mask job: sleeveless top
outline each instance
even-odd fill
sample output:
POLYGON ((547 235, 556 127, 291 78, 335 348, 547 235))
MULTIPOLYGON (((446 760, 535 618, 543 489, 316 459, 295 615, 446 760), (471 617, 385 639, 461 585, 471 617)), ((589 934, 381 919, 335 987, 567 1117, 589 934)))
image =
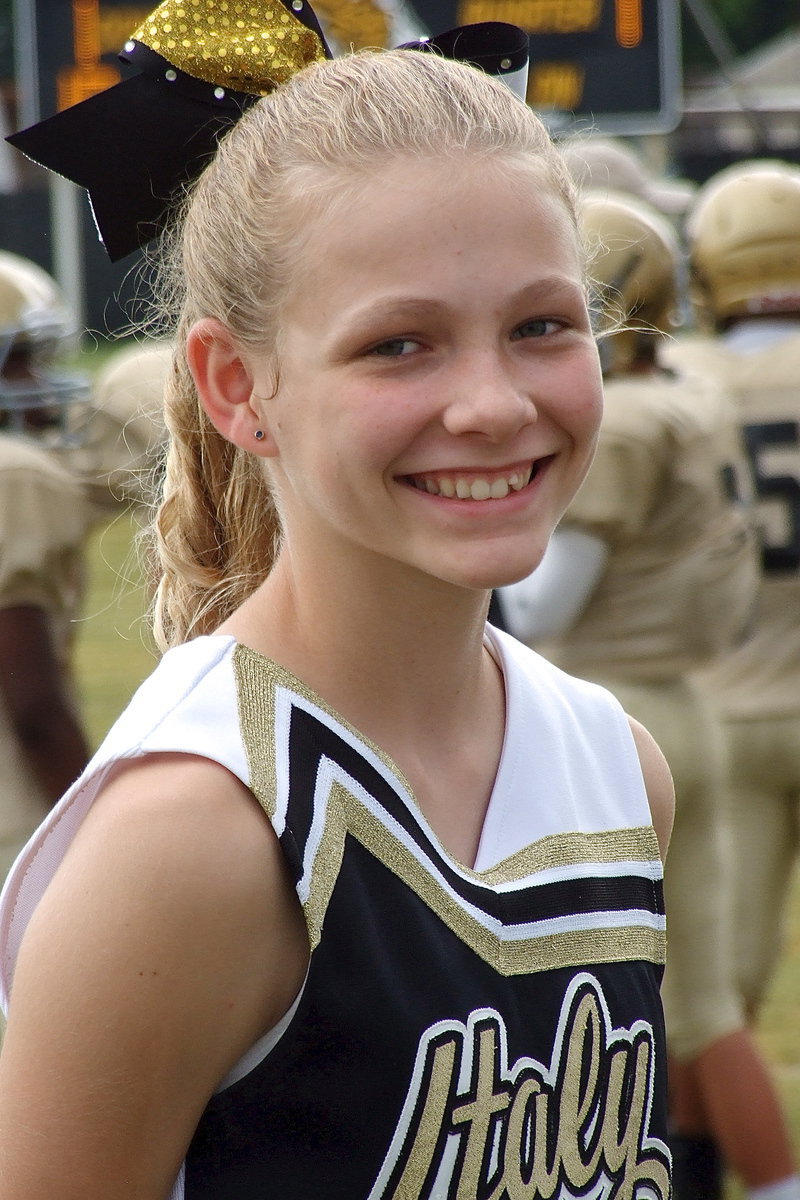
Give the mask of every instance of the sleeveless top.
POLYGON ((469 869, 448 855, 432 832, 402 776, 388 757, 285 670, 228 637, 204 637, 169 652, 135 697, 87 769, 18 859, 0 901, 3 995, 7 997, 23 928, 109 769, 118 759, 169 750, 200 754, 222 763, 246 783, 265 810, 280 840, 304 910, 312 953, 306 983, 290 1012, 223 1080, 200 1120, 171 1200, 286 1200, 323 1194, 327 1200, 501 1200, 568 1195, 668 1200, 671 1163, 666 1145, 665 1042, 659 995, 665 940, 661 864, 633 737, 619 703, 600 687, 571 678, 508 636, 487 627, 487 643, 504 671, 507 700, 506 738, 475 864, 469 869))

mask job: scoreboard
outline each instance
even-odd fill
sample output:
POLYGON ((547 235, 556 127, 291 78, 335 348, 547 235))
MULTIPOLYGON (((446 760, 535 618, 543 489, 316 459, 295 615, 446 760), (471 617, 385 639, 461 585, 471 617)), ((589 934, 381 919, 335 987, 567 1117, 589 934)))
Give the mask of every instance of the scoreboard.
MULTIPOLYGON (((503 21, 522 27, 530 36, 529 102, 553 127, 592 127, 601 132, 631 134, 669 131, 680 119, 680 49, 679 0, 381 0, 311 0, 324 29, 346 44, 373 44, 389 26, 386 14, 402 6, 431 36, 468 22, 503 21)), ((107 87, 120 76, 116 54, 130 33, 158 3, 153 0, 34 0, 39 40, 40 110, 43 116, 107 87)))
MULTIPOLYGON (((680 114, 679 0, 310 0, 321 23, 334 42, 345 45, 397 44, 399 27, 414 30, 405 36, 436 35, 463 23, 505 21, 525 29, 530 38, 529 102, 554 130, 569 132, 589 127, 605 133, 633 134, 668 131, 677 125, 680 114)), ((108 87, 128 72, 116 56, 130 35, 156 6, 159 0, 16 0, 17 34, 14 39, 18 129, 108 87)), ((104 330, 128 329, 138 290, 129 261, 112 264, 98 242, 87 203, 78 205, 74 216, 38 204, 39 191, 6 196, 3 218, 7 243, 53 272, 93 328, 104 330)))
POLYGON ((603 133, 630 134, 670 131, 680 120, 680 92, 681 88, 679 0, 410 0, 410 6, 432 32, 476 21, 506 21, 524 28, 530 37, 529 103, 555 126, 592 127, 603 133))

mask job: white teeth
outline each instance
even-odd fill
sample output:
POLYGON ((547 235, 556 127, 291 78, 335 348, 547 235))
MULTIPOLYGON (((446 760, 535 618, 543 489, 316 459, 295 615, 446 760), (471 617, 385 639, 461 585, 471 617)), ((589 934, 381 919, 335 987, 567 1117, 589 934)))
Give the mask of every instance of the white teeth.
POLYGON ((491 494, 491 487, 487 480, 480 479, 474 481, 471 485, 470 490, 471 498, 475 500, 485 500, 490 498, 491 494))
POLYGON ((487 478, 478 478, 471 481, 461 477, 417 477, 414 485, 432 495, 439 495, 446 498, 470 499, 480 501, 505 498, 511 491, 521 491, 530 480, 534 470, 530 469, 524 472, 515 471, 506 477, 499 477, 490 482, 487 478))

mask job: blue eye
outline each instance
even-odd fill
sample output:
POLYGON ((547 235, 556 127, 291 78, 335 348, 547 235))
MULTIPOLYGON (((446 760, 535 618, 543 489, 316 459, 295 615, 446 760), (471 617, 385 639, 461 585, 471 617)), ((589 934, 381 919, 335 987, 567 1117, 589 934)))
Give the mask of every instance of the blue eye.
POLYGON ((527 338, 537 338, 545 336, 554 329, 562 327, 559 322, 553 319, 547 318, 538 318, 525 322, 512 332, 512 340, 519 340, 527 338))
POLYGON ((418 343, 410 339, 404 338, 396 338, 387 340, 378 344, 370 350, 370 354, 383 357, 400 357, 405 356, 413 352, 418 347, 418 343))

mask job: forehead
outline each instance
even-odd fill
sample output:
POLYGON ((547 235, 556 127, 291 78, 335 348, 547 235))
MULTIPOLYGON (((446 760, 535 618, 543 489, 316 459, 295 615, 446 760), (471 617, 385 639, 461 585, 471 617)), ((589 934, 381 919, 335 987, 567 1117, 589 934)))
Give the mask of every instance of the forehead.
POLYGON ((415 284, 423 288, 434 267, 438 280, 466 281, 471 275, 486 280, 499 274, 562 274, 583 280, 583 266, 581 246, 573 212, 543 163, 535 158, 465 156, 444 161, 401 159, 388 163, 340 190, 330 204, 307 217, 294 294, 314 289, 344 291, 415 284))

